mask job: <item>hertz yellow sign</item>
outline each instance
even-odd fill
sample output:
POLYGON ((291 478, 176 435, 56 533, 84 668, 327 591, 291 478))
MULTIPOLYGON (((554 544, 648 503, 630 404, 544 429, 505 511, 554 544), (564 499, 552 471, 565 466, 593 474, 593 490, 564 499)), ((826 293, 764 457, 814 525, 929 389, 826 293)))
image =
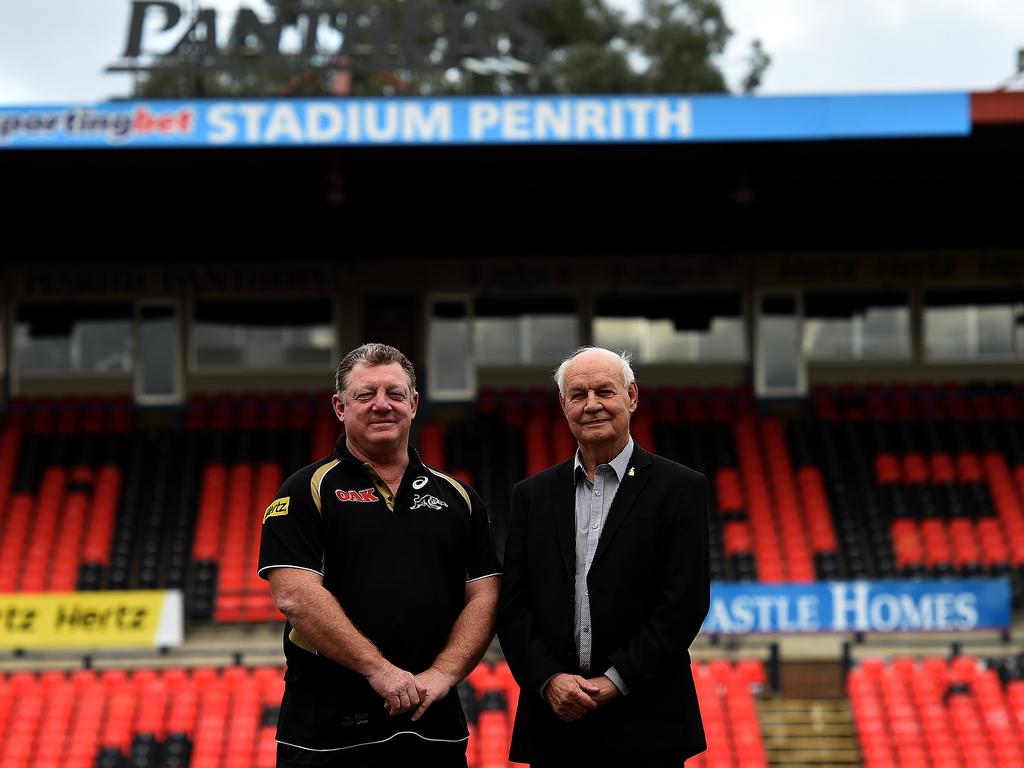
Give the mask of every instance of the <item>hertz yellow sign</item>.
POLYGON ((162 591, 146 591, 6 594, 0 595, 0 649, 128 647, 148 647, 181 645, 183 638, 182 593, 176 590, 162 591))

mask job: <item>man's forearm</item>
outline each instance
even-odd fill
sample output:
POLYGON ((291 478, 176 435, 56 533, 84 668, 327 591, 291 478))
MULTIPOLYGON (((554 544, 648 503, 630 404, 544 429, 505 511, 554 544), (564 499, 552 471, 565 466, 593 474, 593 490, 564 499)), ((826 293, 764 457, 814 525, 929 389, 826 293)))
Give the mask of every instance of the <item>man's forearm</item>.
POLYGON ((498 596, 497 576, 486 580, 491 583, 478 594, 468 599, 454 625, 444 648, 436 658, 431 666, 446 675, 454 685, 466 677, 482 658, 494 634, 498 596))
POLYGON ((304 589, 300 595, 282 601, 282 611, 296 631, 320 654, 365 677, 372 675, 386 660, 373 643, 355 627, 335 598, 325 588, 317 586, 304 589))

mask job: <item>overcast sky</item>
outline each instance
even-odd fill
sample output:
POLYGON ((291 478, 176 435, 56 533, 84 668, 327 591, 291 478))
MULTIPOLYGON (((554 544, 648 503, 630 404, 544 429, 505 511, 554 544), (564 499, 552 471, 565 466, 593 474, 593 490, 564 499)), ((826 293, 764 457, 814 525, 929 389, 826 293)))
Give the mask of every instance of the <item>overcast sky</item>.
MULTIPOLYGON (((760 38, 773 59, 760 94, 959 90, 990 90, 1015 73, 1018 48, 1024 48, 1024 0, 722 0, 727 19, 736 33, 721 63, 734 88, 746 69, 745 59, 751 39, 760 38)), ((129 93, 128 76, 104 74, 103 69, 118 58, 126 43, 130 0, 0 0, 0 104, 92 102, 129 93)), ((241 4, 260 10, 262 1, 204 0, 199 4, 233 10, 241 4)), ((196 0, 178 0, 186 6, 196 0)))

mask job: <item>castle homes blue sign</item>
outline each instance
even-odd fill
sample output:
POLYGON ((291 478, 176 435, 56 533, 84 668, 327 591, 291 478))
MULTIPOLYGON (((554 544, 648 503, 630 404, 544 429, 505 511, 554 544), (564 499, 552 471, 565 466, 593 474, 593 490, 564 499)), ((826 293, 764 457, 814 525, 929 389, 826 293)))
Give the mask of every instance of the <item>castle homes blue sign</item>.
POLYGON ((711 606, 702 628, 703 634, 853 632, 876 633, 909 632, 968 632, 976 630, 1002 630, 1011 627, 1011 591, 1008 579, 971 579, 963 580, 821 582, 807 585, 712 584, 711 606))

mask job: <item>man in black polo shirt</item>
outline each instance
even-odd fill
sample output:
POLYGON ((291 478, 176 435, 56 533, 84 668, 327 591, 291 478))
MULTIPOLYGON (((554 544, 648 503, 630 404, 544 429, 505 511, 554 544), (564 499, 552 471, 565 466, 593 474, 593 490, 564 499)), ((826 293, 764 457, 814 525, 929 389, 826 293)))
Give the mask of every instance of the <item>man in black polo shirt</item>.
POLYGON ((266 510, 263 521, 259 573, 268 580, 276 603, 286 618, 284 646, 287 661, 286 684, 278 726, 278 766, 464 766, 468 730, 455 687, 480 660, 493 635, 500 572, 486 510, 473 488, 423 463, 407 441, 418 403, 414 368, 400 350, 381 344, 366 344, 350 352, 338 366, 333 407, 345 430, 333 453, 291 476, 266 510))

